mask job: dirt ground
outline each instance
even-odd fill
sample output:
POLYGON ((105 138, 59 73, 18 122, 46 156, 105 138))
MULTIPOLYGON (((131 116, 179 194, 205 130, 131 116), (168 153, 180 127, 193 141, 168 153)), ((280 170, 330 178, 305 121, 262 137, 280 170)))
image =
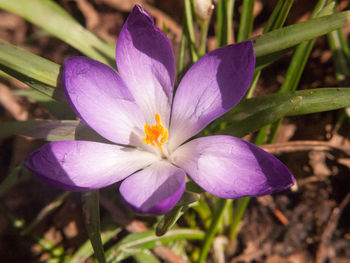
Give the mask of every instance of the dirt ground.
MULTIPOLYGON (((350 263, 350 124, 349 117, 345 117, 343 124, 339 124, 340 116, 347 116, 343 110, 336 111, 289 118, 285 119, 277 137, 276 144, 266 148, 277 155, 295 175, 298 184, 290 190, 271 196, 253 198, 242 221, 236 243, 229 245, 226 252, 226 262, 235 262, 302 263, 306 262, 327 263, 350 263)), ((38 262, 48 256, 28 238, 22 235, 5 214, 9 211, 26 222, 30 222, 42 208, 63 193, 35 179, 21 183, 0 199, 0 262, 38 262)), ((115 43, 123 23, 133 5, 132 1, 104 0, 58 0, 57 2, 83 25, 101 37, 115 43)), ((80 53, 61 41, 49 36, 42 30, 19 17, 0 10, 0 38, 63 65, 64 60, 80 53)), ((35 228, 34 233, 62 246, 69 252, 74 252, 87 238, 80 209, 81 203, 79 193, 72 193, 56 211, 35 228)), ((18 81, 0 78, 0 125, 7 121, 17 120, 21 121, 34 118, 52 119, 50 113, 34 101, 14 94, 10 91, 28 88, 18 81)), ((317 40, 301 80, 299 89, 326 87, 349 86, 349 78, 340 83, 336 81, 333 63, 326 36, 317 40)), ((183 5, 181 0, 151 0, 143 1, 143 5, 155 18, 158 26, 167 25, 170 39, 173 45, 176 57, 180 39, 183 5)), ((44 142, 14 136, 0 141, 0 182, 31 152, 44 142)), ((256 94, 260 95, 275 92, 282 83, 291 58, 289 54, 263 71, 256 94)), ((122 208, 115 208, 106 195, 101 197, 102 215, 122 225, 130 232, 141 231, 147 228, 147 222, 140 218, 135 219, 122 208), (115 209, 121 209, 121 216, 117 217, 115 209)), ((254 35, 260 33, 276 1, 256 1, 254 35)), ((288 25, 306 19, 313 7, 315 1, 303 1, 297 0, 287 21, 288 25)), ((215 48, 215 26, 214 21, 210 27, 208 49, 215 48)), ((235 1, 235 29, 238 24, 241 1, 235 1)), ((350 5, 347 1, 340 1, 340 8, 349 9, 350 5)), ((207 262, 220 262, 212 252, 207 262)), ((168 251, 164 248, 153 252, 160 256, 168 251)), ((344 31, 348 40, 350 28, 346 27, 344 31)))

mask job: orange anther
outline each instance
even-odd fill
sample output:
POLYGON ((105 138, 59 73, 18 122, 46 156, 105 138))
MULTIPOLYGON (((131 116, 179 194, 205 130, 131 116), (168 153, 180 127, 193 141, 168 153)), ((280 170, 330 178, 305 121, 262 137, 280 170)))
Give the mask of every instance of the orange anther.
POLYGON ((147 144, 152 144, 152 146, 156 147, 156 145, 164 156, 164 154, 162 149, 162 145, 166 142, 167 142, 168 134, 168 129, 164 128, 163 124, 162 124, 160 115, 157 113, 155 116, 156 124, 151 126, 149 124, 145 124, 144 129, 146 137, 142 138, 143 141, 147 144))

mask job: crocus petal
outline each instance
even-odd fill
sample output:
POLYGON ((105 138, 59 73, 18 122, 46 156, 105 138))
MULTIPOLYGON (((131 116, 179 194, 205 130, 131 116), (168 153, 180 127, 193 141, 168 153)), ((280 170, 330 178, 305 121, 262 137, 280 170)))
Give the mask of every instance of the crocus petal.
POLYGON ((127 148, 116 145, 84 141, 59 141, 46 144, 37 151, 32 154, 25 162, 25 166, 42 178, 53 185, 68 190, 84 190, 101 188, 112 184, 123 179, 134 172, 143 168, 157 160, 157 157, 149 152, 141 151, 131 148, 127 148))
POLYGON ((184 171, 164 161, 160 161, 141 171, 132 175, 122 182, 119 190, 126 203, 137 213, 158 215, 163 214, 171 210, 180 199, 185 189, 185 175, 184 171))
POLYGON ((183 78, 176 92, 173 104, 171 120, 171 126, 169 132, 169 146, 170 152, 183 142, 196 134, 212 121, 218 117, 225 113, 238 103, 244 95, 249 87, 254 72, 255 62, 255 57, 252 42, 249 41, 223 47, 215 50, 202 57, 197 63, 192 66, 183 78))
POLYGON ((294 178, 285 166, 275 157, 256 146, 241 139, 229 136, 210 136, 196 139, 189 142, 181 146, 173 153, 172 158, 173 163, 184 169, 189 176, 201 187, 212 194, 226 199, 269 194, 276 191, 280 191, 288 188, 294 184, 294 178))
POLYGON ((168 121, 170 113, 170 106, 171 102, 175 76, 175 63, 172 48, 169 41, 163 32, 157 28, 154 24, 153 18, 140 6, 136 5, 125 22, 119 36, 116 49, 116 58, 118 70, 123 80, 132 93, 138 104, 144 112, 147 123, 153 123, 156 112, 161 115, 163 123, 168 127, 168 121))
POLYGON ((142 113, 133 98, 130 92, 126 87, 116 72, 108 66, 94 60, 84 57, 73 57, 65 61, 65 65, 63 74, 64 88, 68 101, 77 115, 87 124, 102 136, 111 141, 122 144, 142 145, 140 139, 143 135, 143 127, 145 123, 142 113))

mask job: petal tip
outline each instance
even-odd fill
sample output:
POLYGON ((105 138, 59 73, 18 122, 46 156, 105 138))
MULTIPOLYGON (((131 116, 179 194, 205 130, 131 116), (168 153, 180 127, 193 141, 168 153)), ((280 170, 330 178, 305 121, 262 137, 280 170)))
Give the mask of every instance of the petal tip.
POLYGON ((142 7, 140 5, 136 4, 130 13, 130 14, 127 20, 128 23, 132 23, 141 20, 144 22, 150 22, 153 26, 154 22, 153 17, 142 7), (146 18, 146 20, 143 19, 146 18))

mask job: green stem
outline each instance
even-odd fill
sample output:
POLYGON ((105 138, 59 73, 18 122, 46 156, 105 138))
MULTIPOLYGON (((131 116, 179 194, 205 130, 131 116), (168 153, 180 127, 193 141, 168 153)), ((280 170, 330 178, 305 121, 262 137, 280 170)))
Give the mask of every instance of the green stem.
POLYGON ((235 201, 236 207, 236 209, 234 209, 234 214, 231 225, 230 232, 230 240, 234 240, 236 238, 237 234, 237 229, 238 225, 242 218, 248 205, 251 198, 252 197, 244 197, 235 201))
POLYGON ((237 42, 239 42, 247 40, 250 36, 252 31, 254 19, 253 15, 254 7, 254 0, 245 0, 244 2, 243 0, 242 14, 241 14, 239 30, 238 31, 237 42))
POLYGON ((255 70, 251 84, 249 89, 245 96, 247 98, 251 98, 253 95, 253 93, 258 82, 259 78, 261 74, 261 70, 255 70))
POLYGON ((266 25, 264 28, 263 33, 267 33, 274 30, 279 28, 282 27, 285 21, 294 2, 294 0, 279 0, 271 15, 270 16, 266 25))
POLYGON ((234 6, 235 0, 227 0, 226 7, 226 41, 225 45, 227 45, 233 42, 233 28, 232 24, 233 20, 233 16, 234 6))
POLYGON ((195 44, 194 26, 193 21, 192 8, 191 1, 189 0, 184 0, 185 15, 186 27, 189 38, 190 49, 191 59, 193 63, 197 61, 198 60, 198 56, 196 51, 195 44))
POLYGON ((198 53, 200 57, 204 55, 206 52, 206 47, 208 32, 210 20, 205 20, 207 21, 202 21, 200 24, 200 40, 199 44, 198 53))
POLYGON ((223 199, 219 199, 216 212, 214 214, 214 218, 213 218, 210 226, 205 235, 204 242, 204 243, 200 252, 200 257, 199 255, 198 263, 204 263, 206 259, 210 248, 217 231, 219 224, 219 223, 222 219, 225 210, 227 205, 228 205, 231 200, 223 199))
POLYGON ((27 235, 30 232, 44 220, 44 219, 55 211, 60 207, 71 192, 66 192, 68 191, 64 192, 59 196, 52 202, 45 206, 39 213, 31 223, 21 231, 22 236, 23 235, 27 235))
POLYGON ((82 192, 83 208, 83 212, 85 220, 85 224, 87 229, 88 235, 95 253, 95 257, 96 257, 99 263, 105 263, 106 261, 105 259, 103 245, 100 233, 100 224, 99 201, 99 194, 98 190, 94 190, 90 191, 82 192))
POLYGON ((178 73, 177 78, 177 83, 179 83, 183 74, 184 68, 185 70, 186 56, 186 48, 188 40, 187 36, 185 33, 185 27, 186 23, 184 20, 183 25, 183 32, 181 38, 179 50, 179 55, 177 73, 178 73))
POLYGON ((216 34, 217 38, 217 46, 218 48, 223 46, 226 41, 226 32, 224 22, 225 0, 219 0, 216 8, 217 26, 217 30, 216 34))

